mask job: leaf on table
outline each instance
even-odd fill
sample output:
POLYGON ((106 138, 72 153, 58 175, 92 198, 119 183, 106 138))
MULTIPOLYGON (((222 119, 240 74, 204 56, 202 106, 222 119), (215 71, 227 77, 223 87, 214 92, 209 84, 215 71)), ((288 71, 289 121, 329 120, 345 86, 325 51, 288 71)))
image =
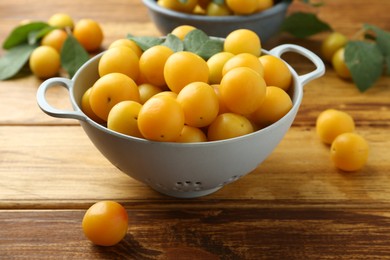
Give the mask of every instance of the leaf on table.
POLYGON ((38 43, 40 39, 44 37, 46 34, 55 29, 55 27, 49 26, 48 26, 38 30, 34 30, 30 32, 29 31, 28 38, 28 43, 30 44, 34 44, 38 43))
POLYGON ((376 42, 384 57, 384 59, 386 70, 386 74, 390 76, 390 33, 379 28, 375 26, 367 24, 364 24, 364 29, 374 32, 374 34, 373 38, 376 42))
POLYGON ((360 91, 363 92, 372 86, 381 76, 383 72, 383 65, 384 59, 381 51, 377 44, 372 42, 356 41, 349 41, 345 48, 345 60, 346 64, 350 71, 354 82, 360 91))
POLYGON ((61 64, 64 69, 68 72, 69 76, 69 77, 73 77, 74 75, 77 71, 85 62, 89 60, 89 54, 72 35, 68 35, 67 39, 65 41, 61 50, 61 64))
POLYGON ((221 39, 215 38, 211 38, 205 33, 202 30, 196 29, 189 32, 184 39, 184 49, 188 51, 192 52, 200 56, 204 59, 206 60, 216 53, 223 51, 223 40, 221 39))
POLYGON ((328 31, 332 31, 330 25, 320 20, 315 14, 302 12, 296 12, 287 17, 283 22, 281 27, 281 31, 289 33, 296 37, 301 38, 308 37, 321 32, 328 31))
POLYGON ((3 48, 8 50, 20 44, 27 43, 28 43, 28 39, 30 34, 34 31, 39 31, 49 26, 47 23, 43 22, 33 22, 23 25, 21 25, 13 29, 9 35, 5 40, 3 43, 3 48))
POLYGON ((128 35, 127 38, 134 41, 140 48, 144 51, 156 45, 162 44, 164 42, 164 38, 159 37, 147 36, 136 36, 128 35))
POLYGON ((29 59, 30 56, 32 52, 37 46, 35 45, 23 44, 21 44, 8 50, 4 56, 0 58, 0 80, 3 80, 11 78, 17 74, 23 67, 29 59))
POLYGON ((162 44, 163 45, 168 47, 174 51, 175 52, 182 51, 184 50, 184 46, 182 41, 176 36, 172 34, 168 34, 165 40, 162 44))

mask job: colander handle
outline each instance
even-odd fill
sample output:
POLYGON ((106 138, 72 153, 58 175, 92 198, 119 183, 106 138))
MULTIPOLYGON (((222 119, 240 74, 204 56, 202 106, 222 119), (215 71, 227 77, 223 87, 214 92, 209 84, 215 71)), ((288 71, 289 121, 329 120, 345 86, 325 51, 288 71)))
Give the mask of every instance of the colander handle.
POLYGON ((325 73, 325 66, 323 62, 317 55, 310 51, 309 50, 297 45, 293 44, 284 44, 277 47, 276 47, 270 51, 270 54, 276 56, 280 58, 282 54, 286 53, 287 52, 294 52, 299 54, 305 57, 311 61, 316 67, 316 69, 306 74, 300 75, 298 76, 298 80, 299 80, 302 86, 303 86, 312 80, 313 80, 320 77, 321 76, 325 73))
POLYGON ((86 116, 80 111, 72 111, 62 110, 55 108, 49 104, 46 98, 46 93, 49 88, 56 86, 60 86, 64 87, 69 91, 73 84, 72 80, 66 78, 54 77, 56 78, 51 78, 43 82, 38 89, 37 94, 37 102, 42 111, 51 116, 61 118, 68 118, 86 121, 86 116))

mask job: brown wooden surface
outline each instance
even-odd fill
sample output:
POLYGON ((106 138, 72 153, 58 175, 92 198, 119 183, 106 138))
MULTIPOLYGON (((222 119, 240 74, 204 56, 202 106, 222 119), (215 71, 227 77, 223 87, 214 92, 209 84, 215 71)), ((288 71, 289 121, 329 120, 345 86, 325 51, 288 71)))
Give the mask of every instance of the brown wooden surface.
MULTIPOLYGON (((0 259, 247 259, 390 259, 390 78, 382 78, 367 92, 361 94, 352 83, 339 79, 328 65, 325 76, 306 85, 303 102, 294 124, 276 150, 254 171, 241 179, 206 197, 186 200, 170 198, 157 193, 122 173, 110 164, 94 147, 75 120, 63 120, 50 117, 43 113, 36 104, 35 93, 41 82, 32 76, 0 82, 0 259), (357 129, 370 143, 371 153, 367 166, 359 172, 347 174, 336 170, 330 162, 328 147, 320 143, 315 133, 315 119, 322 110, 330 107, 344 109, 356 119, 357 129), (115 200, 127 207, 130 220, 128 234, 119 245, 107 248, 93 246, 84 236, 81 229, 81 220, 86 209, 94 202, 107 199, 115 200)), ((53 13, 64 12, 71 14, 75 19, 92 18, 101 22, 105 35, 104 47, 128 33, 139 35, 160 35, 151 22, 141 1, 109 0, 60 1, 2 0, 0 4, 0 42, 22 19, 47 20, 53 13)), ((390 31, 390 0, 326 0, 318 15, 332 24, 333 28, 351 37, 357 32, 363 23, 370 23, 390 31)), ((322 34, 307 40, 298 40, 286 35, 277 36, 263 46, 268 49, 283 43, 296 43, 318 53, 320 41, 327 35, 322 34)), ((65 108, 69 106, 66 91, 56 88, 49 94, 52 104, 65 108)), ((293 55, 286 58, 297 71, 303 72, 312 70, 311 63, 293 55)), ((305 9, 301 4, 294 2, 289 11, 305 9)))

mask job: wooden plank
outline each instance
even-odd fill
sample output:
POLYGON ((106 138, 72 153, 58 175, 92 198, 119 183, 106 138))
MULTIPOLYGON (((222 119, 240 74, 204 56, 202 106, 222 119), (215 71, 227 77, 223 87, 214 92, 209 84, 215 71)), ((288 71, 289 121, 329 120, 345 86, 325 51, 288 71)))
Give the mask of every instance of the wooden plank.
POLYGON ((317 117, 319 113, 329 108, 339 109, 349 113, 354 119, 358 126, 381 126, 385 127, 390 125, 390 78, 382 78, 370 89, 362 94, 353 83, 344 81, 335 75, 334 71, 328 70, 325 76, 309 83, 308 85, 304 86, 304 95, 301 107, 294 123, 302 125, 310 125, 314 126, 317 117))
MULTIPOLYGON (((60 207, 70 205, 77 208, 94 201, 105 199, 126 200, 142 202, 149 200, 170 200, 124 174, 111 165, 95 148, 79 126, 31 127, 10 127, 2 126, 0 130, 1 141, 0 150, 0 198, 0 208, 37 208, 60 207)), ((338 202, 343 203, 382 203, 390 201, 389 179, 388 170, 390 168, 387 151, 390 144, 390 133, 383 128, 360 127, 358 131, 370 142, 371 152, 368 165, 358 173, 343 173, 335 169, 329 159, 329 147, 320 143, 312 127, 293 127, 269 158, 254 171, 232 184, 211 195, 197 200, 257 200, 272 203, 272 201, 286 201, 322 203, 338 202)))
POLYGON ((118 245, 111 247, 94 246, 84 237, 81 226, 84 210, 40 211, 0 211, 0 221, 2 225, 0 232, 0 258, 9 259, 27 258, 32 259, 50 258, 99 259, 264 259, 320 259, 324 258, 351 259, 384 259, 390 255, 390 209, 301 209, 289 208, 285 209, 265 208, 231 209, 193 209, 189 208, 181 209, 159 210, 147 208, 143 209, 134 209, 127 206, 129 217, 129 228, 126 236, 118 245))

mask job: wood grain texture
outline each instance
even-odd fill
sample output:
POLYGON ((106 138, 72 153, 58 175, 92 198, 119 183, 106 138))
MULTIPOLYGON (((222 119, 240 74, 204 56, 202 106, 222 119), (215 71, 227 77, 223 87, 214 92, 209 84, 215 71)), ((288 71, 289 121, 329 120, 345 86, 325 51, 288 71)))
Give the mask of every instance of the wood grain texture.
MULTIPOLYGON (((32 76, 22 77, 0 82, 0 259, 349 259, 390 259, 390 161, 390 79, 384 76, 368 91, 360 93, 350 81, 340 80, 328 63, 325 76, 304 86, 304 98, 293 126, 273 153, 254 171, 208 196, 195 199, 176 199, 164 196, 129 177, 113 166, 97 151, 76 120, 50 118, 40 110, 36 102, 36 92, 41 81, 32 76), (357 131, 369 141, 371 151, 368 163, 360 172, 344 173, 334 168, 329 157, 329 147, 320 143, 315 133, 315 120, 319 113, 328 108, 338 108, 350 113, 356 121, 357 131), (107 199, 119 201, 128 210, 130 223, 128 234, 120 244, 109 248, 93 246, 84 236, 81 229, 81 220, 86 209, 94 202, 107 199)), ((76 19, 91 18, 101 22, 105 35, 102 51, 113 41, 131 33, 135 35, 160 35, 148 16, 142 1, 108 0, 61 1, 15 0, 0 0, 0 42, 22 19, 47 20, 53 13, 62 12, 68 13, 76 19)), ((319 9, 309 8, 295 0, 289 11, 307 10, 315 12, 335 29, 353 38, 363 23, 372 23, 390 32, 390 1, 378 0, 324 0, 325 5, 319 9)), ((267 50, 284 43, 296 43, 319 54, 320 45, 327 32, 308 39, 297 39, 285 34, 278 35, 262 46, 267 50)), ((71 109, 67 91, 59 86, 50 90, 47 95, 50 104, 61 109, 71 109)), ((313 71, 313 65, 301 56, 287 52, 284 57, 300 75, 313 71)))
MULTIPOLYGON (((5 180, 0 190, 0 208, 26 207, 25 201, 36 201, 36 205, 30 203, 28 207, 47 207, 51 207, 58 203, 65 207, 69 204, 78 207, 85 207, 85 203, 100 199, 133 200, 138 202, 153 199, 168 199, 122 173, 108 162, 97 150, 79 126, 35 127, 12 126, 0 128, 0 136, 3 137, 1 148, 0 179, 5 180)), ((308 127, 292 127, 276 149, 256 170, 217 192, 200 200, 242 200, 277 201, 282 200, 298 202, 312 201, 313 203, 336 202, 356 202, 361 203, 390 202, 390 192, 388 188, 390 163, 387 157, 390 144, 390 132, 360 126, 359 131, 370 143, 371 151, 369 162, 364 169, 356 173, 344 173, 335 169, 330 161, 329 147, 322 144, 316 135, 314 128, 308 127)))
POLYGON ((386 259, 390 252, 387 242, 390 238, 390 220, 387 209, 318 209, 314 210, 289 208, 285 209, 266 208, 230 209, 193 209, 189 208, 165 210, 151 209, 134 209, 128 207, 130 227, 124 240, 114 247, 100 247, 92 245, 83 235, 80 223, 83 216, 83 211, 72 210, 54 211, 0 211, 0 220, 2 224, 0 231, 0 250, 2 258, 15 259, 25 258, 34 259, 58 259, 59 254, 76 259, 386 259), (46 240, 49 234, 50 241, 46 240))

